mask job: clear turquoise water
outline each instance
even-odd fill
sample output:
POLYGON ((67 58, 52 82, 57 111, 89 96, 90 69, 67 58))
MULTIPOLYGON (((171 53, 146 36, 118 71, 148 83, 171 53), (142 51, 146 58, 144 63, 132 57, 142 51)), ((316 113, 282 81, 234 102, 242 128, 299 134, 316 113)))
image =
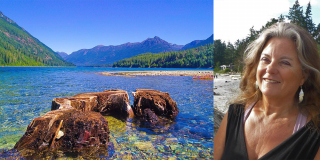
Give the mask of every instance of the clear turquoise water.
MULTIPOLYGON (((133 104, 133 98, 131 93, 137 89, 144 88, 159 90, 163 92, 168 92, 172 98, 176 101, 180 112, 173 123, 165 126, 153 127, 140 125, 136 121, 132 120, 125 122, 120 121, 112 117, 105 117, 109 121, 109 125, 111 134, 110 142, 110 146, 105 153, 100 154, 100 158, 119 159, 127 158, 138 159, 142 158, 151 159, 158 158, 163 159, 176 158, 180 159, 191 158, 196 158, 213 159, 213 81, 201 80, 193 80, 192 77, 182 76, 154 76, 120 77, 104 76, 96 73, 103 71, 151 70, 189 70, 187 69, 143 69, 121 68, 59 67, 0 67, 0 147, 2 155, 9 149, 11 149, 24 133, 29 123, 35 118, 41 116, 50 110, 53 98, 73 96, 80 93, 91 92, 97 92, 112 89, 122 89, 128 91, 131 104, 133 104)), ((60 153, 58 157, 67 158, 76 158, 60 153)))

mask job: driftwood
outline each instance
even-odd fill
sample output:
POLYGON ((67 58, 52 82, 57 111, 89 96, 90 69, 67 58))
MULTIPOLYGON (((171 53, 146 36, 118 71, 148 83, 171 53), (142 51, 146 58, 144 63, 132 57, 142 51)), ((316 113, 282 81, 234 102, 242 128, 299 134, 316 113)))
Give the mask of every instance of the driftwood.
POLYGON ((133 92, 134 100, 134 105, 133 109, 135 114, 137 117, 144 121, 150 122, 154 124, 158 123, 160 119, 166 118, 173 121, 178 114, 179 112, 176 102, 172 100, 172 99, 169 95, 169 93, 161 92, 156 90, 146 89, 137 89, 136 92, 133 92))
POLYGON ((118 118, 124 118, 128 117, 133 118, 134 114, 131 107, 129 102, 129 98, 127 92, 123 90, 107 90, 102 92, 84 93, 71 97, 60 98, 56 98, 53 100, 51 110, 55 110, 61 108, 74 108, 78 110, 85 111, 93 111, 98 112, 104 115, 110 115, 114 116, 118 118))
POLYGON ((135 117, 139 120, 153 124, 157 124, 165 119, 174 120, 179 112, 176 102, 172 100, 168 93, 147 89, 138 89, 133 93, 134 97, 134 106, 132 109, 129 103, 129 98, 127 92, 123 90, 107 90, 102 92, 84 93, 76 95, 72 97, 58 98, 54 98, 52 102, 51 110, 41 117, 35 118, 29 125, 26 132, 16 144, 13 148, 22 151, 30 151, 33 153, 60 150, 66 152, 77 152, 81 153, 84 150, 94 151, 98 148, 105 148, 106 150, 109 140, 109 128, 107 120, 102 115, 109 115, 120 119, 133 118, 135 117))
POLYGON ((19 150, 26 149, 38 151, 49 150, 55 150, 57 149, 65 151, 70 151, 82 149, 83 147, 94 146, 98 147, 103 146, 105 147, 109 139, 109 130, 108 123, 102 115, 98 113, 90 111, 78 111, 74 109, 60 109, 56 110, 47 112, 44 116, 36 118, 30 123, 25 134, 23 136, 16 144, 14 148, 19 150))

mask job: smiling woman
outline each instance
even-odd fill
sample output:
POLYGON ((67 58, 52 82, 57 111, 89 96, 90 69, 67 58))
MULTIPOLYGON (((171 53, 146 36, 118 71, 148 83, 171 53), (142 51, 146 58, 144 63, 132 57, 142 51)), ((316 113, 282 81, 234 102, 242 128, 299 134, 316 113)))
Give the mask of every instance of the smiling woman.
POLYGON ((223 119, 214 140, 214 159, 316 159, 320 159, 320 153, 319 149, 320 143, 320 124, 319 120, 320 114, 320 101, 318 97, 320 96, 320 60, 315 42, 308 32, 294 24, 286 23, 277 23, 264 31, 257 40, 250 44, 246 51, 247 55, 245 61, 246 64, 240 85, 241 93, 237 99, 229 108, 229 110, 223 119), (299 101, 299 93, 305 92, 302 101, 299 101))

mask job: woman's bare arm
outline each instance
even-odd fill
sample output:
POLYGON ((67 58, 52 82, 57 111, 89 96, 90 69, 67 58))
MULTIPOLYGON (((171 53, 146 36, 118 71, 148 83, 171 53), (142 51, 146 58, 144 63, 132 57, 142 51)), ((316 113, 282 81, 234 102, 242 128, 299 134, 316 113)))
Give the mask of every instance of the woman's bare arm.
POLYGON ((224 117, 216 134, 214 138, 214 160, 220 160, 224 151, 225 145, 226 129, 227 126, 228 112, 227 112, 224 117))

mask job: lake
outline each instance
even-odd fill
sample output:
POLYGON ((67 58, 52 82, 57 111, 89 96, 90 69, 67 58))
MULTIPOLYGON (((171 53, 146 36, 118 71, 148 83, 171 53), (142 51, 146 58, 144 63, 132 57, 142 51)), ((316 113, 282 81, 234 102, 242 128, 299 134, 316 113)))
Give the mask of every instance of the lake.
MULTIPOLYGON (((110 140, 108 151, 99 154, 99 158, 114 159, 126 159, 130 158, 135 159, 168 159, 172 158, 183 159, 196 158, 209 159, 213 159, 213 80, 195 80, 187 76, 152 76, 120 77, 99 75, 98 72, 107 71, 124 71, 159 70, 163 71, 184 70, 206 70, 204 69, 168 69, 114 68, 72 67, 0 67, 0 158, 5 158, 8 156, 17 156, 20 154, 11 150, 17 141, 21 138, 30 122, 35 118, 43 115, 47 112, 51 110, 51 104, 53 99, 59 97, 70 97, 80 93, 93 92, 99 92, 110 89, 121 89, 127 91, 129 95, 130 104, 133 105, 133 97, 131 93, 138 89, 153 89, 169 93, 172 99, 177 102, 179 113, 174 122, 166 125, 157 127, 143 126, 132 120, 124 122, 109 116, 104 116, 108 120, 110 131, 110 140)), ((52 158, 81 158, 62 153, 51 157, 52 158)))

